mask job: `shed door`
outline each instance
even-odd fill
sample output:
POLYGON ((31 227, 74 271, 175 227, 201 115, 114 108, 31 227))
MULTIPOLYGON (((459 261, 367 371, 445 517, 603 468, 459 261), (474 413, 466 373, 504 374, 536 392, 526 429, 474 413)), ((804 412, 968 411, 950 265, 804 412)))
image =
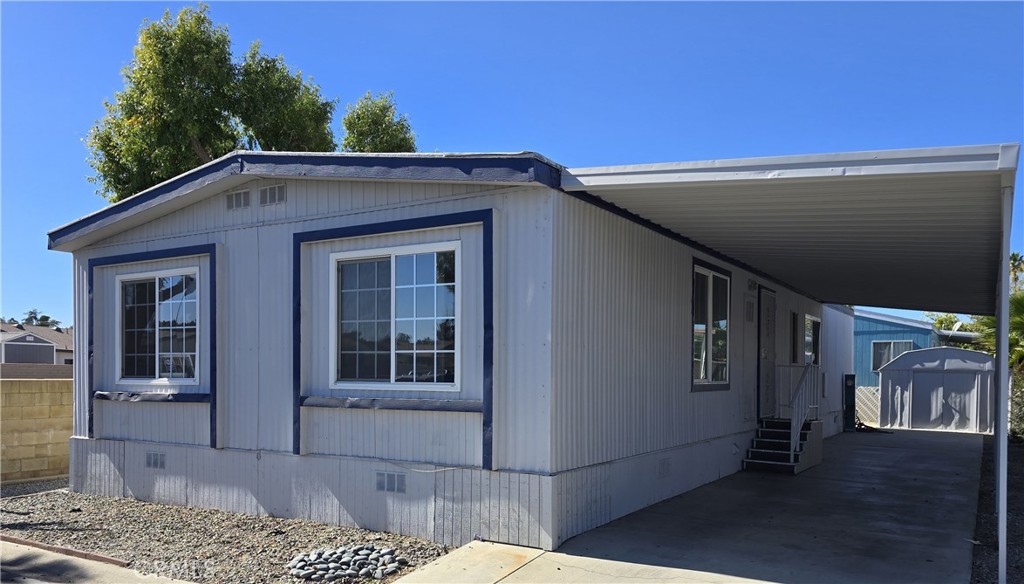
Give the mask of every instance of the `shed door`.
POLYGON ((776 414, 776 300, 774 292, 764 288, 759 289, 759 336, 758 340, 759 350, 759 371, 758 392, 759 418, 772 416, 776 414))
POLYGON ((979 432, 978 407, 977 375, 973 372, 947 372, 945 375, 943 393, 943 427, 948 430, 972 432, 979 432))

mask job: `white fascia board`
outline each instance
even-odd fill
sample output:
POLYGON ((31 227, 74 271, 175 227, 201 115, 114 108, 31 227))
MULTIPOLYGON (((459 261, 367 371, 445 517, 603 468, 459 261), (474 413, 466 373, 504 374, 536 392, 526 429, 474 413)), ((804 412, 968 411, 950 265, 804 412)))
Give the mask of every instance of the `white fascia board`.
POLYGON ((1011 175, 1016 171, 1020 145, 1004 144, 875 151, 685 162, 566 169, 562 174, 562 189, 568 191, 582 191, 599 192, 606 189, 661 187, 675 184, 729 181, 807 179, 852 176, 871 176, 976 172, 983 173, 998 172, 1011 175))

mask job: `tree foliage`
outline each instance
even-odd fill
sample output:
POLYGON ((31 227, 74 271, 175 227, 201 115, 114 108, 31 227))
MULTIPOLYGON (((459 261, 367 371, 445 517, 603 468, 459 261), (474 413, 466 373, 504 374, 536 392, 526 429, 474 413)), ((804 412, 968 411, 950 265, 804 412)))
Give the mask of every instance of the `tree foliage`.
POLYGON ((95 176, 89 179, 99 185, 98 192, 112 201, 118 201, 245 145, 265 150, 328 151, 336 149, 330 126, 336 102, 322 99, 318 86, 298 74, 292 75, 281 57, 271 58, 260 53, 260 43, 254 43, 240 64, 233 63, 227 27, 214 24, 207 14, 208 7, 201 3, 196 9, 184 8, 174 19, 168 10, 158 22, 143 22, 132 61, 123 70, 125 89, 116 93, 113 102, 105 102, 106 115, 91 129, 88 139, 95 176))
POLYGON ((334 101, 325 101, 320 94, 319 87, 312 83, 312 78, 303 81, 301 71, 292 75, 281 56, 272 58, 260 53, 260 45, 257 40, 251 46, 239 68, 235 94, 236 112, 245 132, 246 147, 250 149, 289 151, 334 151, 336 146, 330 125, 336 105, 334 101))
MULTIPOLYGON (((40 326, 44 326, 54 328, 59 326, 61 322, 47 315, 42 313, 37 309, 33 308, 25 312, 24 316, 20 322, 14 318, 9 318, 4 321, 8 324, 18 324, 40 326)), ((4 320, 1 316, 0 320, 4 320)))
POLYGON ((1024 289, 1024 255, 1018 252, 1011 252, 1009 259, 1009 266, 1010 284, 1011 290, 1020 290, 1024 289))
POLYGON ((415 136, 406 115, 397 113, 393 92, 379 94, 375 97, 368 92, 355 103, 347 106, 343 124, 346 133, 342 143, 342 149, 347 152, 376 152, 381 153, 416 152, 415 136))

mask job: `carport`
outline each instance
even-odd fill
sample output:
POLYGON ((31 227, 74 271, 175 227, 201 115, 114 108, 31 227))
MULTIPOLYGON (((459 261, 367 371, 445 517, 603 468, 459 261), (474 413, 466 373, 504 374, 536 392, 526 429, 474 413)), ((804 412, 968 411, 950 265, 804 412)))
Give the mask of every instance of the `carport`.
POLYGON ((716 255, 737 261, 764 277, 783 284, 821 302, 996 315, 998 338, 996 369, 997 505, 999 512, 1000 583, 1006 580, 1006 448, 1008 401, 1007 339, 1008 335, 1009 244, 1013 194, 1020 144, 990 145, 568 169, 562 176, 562 189, 716 255))

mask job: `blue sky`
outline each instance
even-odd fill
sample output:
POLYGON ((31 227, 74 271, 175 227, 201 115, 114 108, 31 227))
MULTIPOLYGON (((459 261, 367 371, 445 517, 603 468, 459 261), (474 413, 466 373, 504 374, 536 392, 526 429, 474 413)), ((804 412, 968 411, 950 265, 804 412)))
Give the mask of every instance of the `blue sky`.
MULTIPOLYGON (((229 28, 237 55, 259 38, 266 53, 283 54, 290 66, 314 77, 326 96, 339 98, 341 109, 367 91, 394 90, 400 109, 410 116, 421 151, 538 151, 568 167, 1020 141, 1024 132, 1024 3, 522 3, 214 3, 210 15, 229 28)), ((66 323, 73 322, 70 254, 46 251, 46 232, 105 205, 86 178, 91 174, 83 138, 103 112, 102 103, 123 86, 120 69, 130 61, 140 24, 184 3, 4 3, 0 7, 0 313, 7 318, 35 307, 66 323)), ((1023 250, 1024 204, 1018 188, 1012 249, 1023 250)))

